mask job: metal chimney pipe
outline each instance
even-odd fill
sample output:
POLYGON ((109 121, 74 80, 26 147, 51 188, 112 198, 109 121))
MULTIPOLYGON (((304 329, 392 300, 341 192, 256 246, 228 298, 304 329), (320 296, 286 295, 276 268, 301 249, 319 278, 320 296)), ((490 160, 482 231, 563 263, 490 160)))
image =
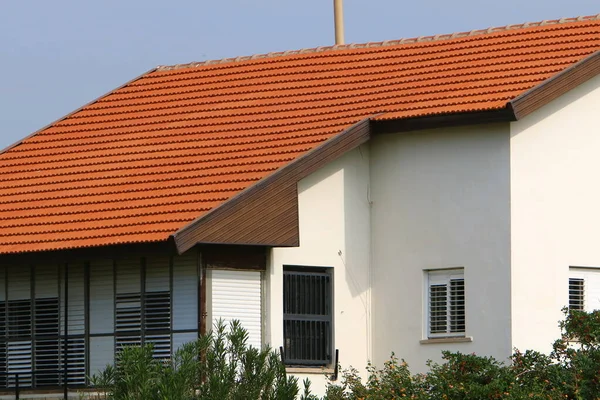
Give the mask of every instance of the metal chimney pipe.
POLYGON ((343 0, 334 0, 334 7, 335 29, 335 45, 341 45, 345 43, 344 36, 344 29, 343 6, 343 0))

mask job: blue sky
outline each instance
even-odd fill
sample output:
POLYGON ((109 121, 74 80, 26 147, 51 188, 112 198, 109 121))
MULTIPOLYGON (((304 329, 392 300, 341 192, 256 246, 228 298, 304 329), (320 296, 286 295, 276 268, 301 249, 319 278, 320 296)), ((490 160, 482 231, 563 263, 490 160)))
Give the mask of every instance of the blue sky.
MULTIPOLYGON (((144 0, 0 0, 0 149, 12 143, 131 79, 157 66, 333 44, 333 0, 174 0, 166 1, 144 0)), ((600 13, 600 3, 596 0, 456 0, 450 1, 430 0, 412 1, 390 0, 345 0, 346 43, 360 43, 471 30, 517 23, 600 13)))

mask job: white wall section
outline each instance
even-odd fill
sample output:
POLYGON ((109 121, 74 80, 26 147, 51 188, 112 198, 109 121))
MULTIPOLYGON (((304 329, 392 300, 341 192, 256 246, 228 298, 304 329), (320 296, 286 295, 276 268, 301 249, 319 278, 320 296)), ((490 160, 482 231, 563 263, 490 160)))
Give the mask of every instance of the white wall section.
MULTIPOLYGON (((266 342, 277 349, 283 344, 283 265, 327 267, 333 268, 333 352, 338 349, 344 367, 352 365, 363 372, 369 358, 370 347, 369 330, 370 297, 369 288, 370 247, 369 198, 369 147, 365 145, 346 154, 299 182, 299 212, 300 246, 296 248, 276 248, 272 250, 266 279, 268 308, 266 326, 266 342)), ((326 379, 323 373, 310 374, 294 372, 301 380, 310 377, 315 394, 323 395, 326 385, 326 379)))
POLYGON ((393 353, 409 362, 412 371, 424 371, 427 359, 439 360, 443 349, 488 355, 504 360, 511 354, 510 317, 509 124, 496 124, 429 130, 376 136, 371 142, 371 178, 373 265, 373 339, 375 346, 374 362, 379 366, 393 353), (473 342, 434 344, 421 344, 421 340, 426 339, 425 270, 464 267, 466 306, 466 336, 473 337, 473 342))
POLYGON ((544 351, 550 350, 551 344, 559 335, 558 321, 564 317, 560 310, 568 304, 568 280, 569 266, 600 267, 600 249, 597 232, 600 225, 600 187, 597 183, 600 169, 600 137, 598 125, 598 105, 600 101, 600 76, 596 76, 519 121, 512 123, 510 144, 511 156, 512 294, 512 336, 514 346, 523 349, 531 348, 544 351))

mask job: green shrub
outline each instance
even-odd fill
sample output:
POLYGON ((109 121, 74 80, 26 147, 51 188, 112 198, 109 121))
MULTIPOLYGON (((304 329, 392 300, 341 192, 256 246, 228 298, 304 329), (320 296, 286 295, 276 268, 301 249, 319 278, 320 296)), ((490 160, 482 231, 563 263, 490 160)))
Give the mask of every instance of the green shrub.
MULTIPOLYGON (((565 310, 565 319, 560 323, 561 337, 554 344, 552 353, 548 356, 535 351, 515 352, 506 363, 493 358, 455 352, 443 352, 441 363, 428 362, 429 371, 424 374, 411 374, 407 364, 393 355, 379 370, 369 363, 364 383, 356 369, 350 368, 342 372, 340 382, 329 382, 324 400, 383 400, 394 399, 433 400, 527 399, 542 400, 572 399, 577 400, 600 399, 600 311, 590 313, 565 310)), ((108 366, 103 372, 91 378, 93 386, 106 389, 99 391, 98 399, 129 400, 293 400, 299 396, 298 379, 286 376, 285 368, 277 353, 268 348, 261 350, 247 346, 248 333, 235 320, 227 327, 220 321, 211 333, 183 346, 170 361, 155 360, 151 346, 126 348, 120 353, 115 367, 108 366)), ((310 390, 310 381, 306 379, 300 400, 319 400, 310 390)))
POLYGON ((286 375, 285 368, 277 353, 268 348, 260 350, 247 345, 248 335, 238 321, 233 321, 227 328, 220 320, 215 326, 213 331, 196 341, 184 345, 169 361, 154 359, 152 346, 126 347, 120 352, 115 367, 109 366, 99 374, 89 378, 92 385, 99 389, 101 398, 120 400, 254 400, 288 400, 295 399, 299 391, 297 379, 286 375))
POLYGON ((442 352, 442 363, 428 362, 429 371, 424 374, 411 374, 406 363, 397 360, 394 356, 379 370, 368 364, 365 384, 361 379, 356 369, 352 368, 343 371, 340 384, 329 384, 325 400, 376 400, 406 398, 418 400, 435 400, 524 399, 545 400, 574 399, 579 400, 600 399, 600 310, 590 313, 564 310, 565 318, 560 324, 562 337, 554 343, 552 354, 548 355, 533 351, 520 352, 516 350, 507 362, 501 362, 493 358, 455 352, 442 352))

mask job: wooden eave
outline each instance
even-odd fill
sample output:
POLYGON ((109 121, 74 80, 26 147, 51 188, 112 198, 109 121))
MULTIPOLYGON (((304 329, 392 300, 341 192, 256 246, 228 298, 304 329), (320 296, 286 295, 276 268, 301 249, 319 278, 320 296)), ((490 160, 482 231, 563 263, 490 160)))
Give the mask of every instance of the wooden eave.
POLYGON ((184 252, 197 244, 209 243, 218 244, 258 245, 285 247, 299 245, 298 213, 298 203, 297 182, 342 155, 368 141, 371 136, 371 125, 368 118, 359 122, 250 187, 223 204, 177 231, 173 236, 174 241, 179 252, 184 252))

